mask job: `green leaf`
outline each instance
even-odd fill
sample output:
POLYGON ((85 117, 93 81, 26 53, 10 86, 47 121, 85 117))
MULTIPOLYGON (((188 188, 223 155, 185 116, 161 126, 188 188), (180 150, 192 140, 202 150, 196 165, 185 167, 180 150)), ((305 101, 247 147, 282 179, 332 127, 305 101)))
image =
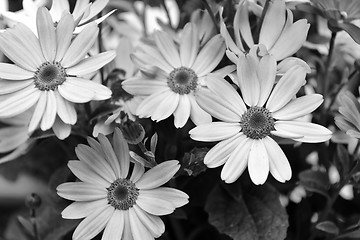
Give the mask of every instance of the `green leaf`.
POLYGON ((336 239, 348 238, 355 239, 359 239, 360 237, 360 229, 357 229, 357 230, 350 232, 339 235, 336 239))
POLYGON ((327 192, 330 188, 330 184, 329 179, 327 174, 323 172, 311 170, 305 170, 299 174, 299 177, 300 183, 307 191, 314 192, 321 194, 325 196, 328 196, 327 192))
POLYGON ((356 43, 360 44, 360 28, 353 24, 349 22, 340 22, 338 23, 338 27, 339 27, 348 33, 353 39, 356 43))
POLYGON ((285 210, 280 204, 278 192, 271 186, 267 184, 260 186, 251 185, 247 186, 241 186, 238 180, 235 184, 223 186, 218 183, 209 195, 205 208, 209 215, 209 223, 216 227, 218 231, 231 237, 235 240, 280 240, 285 239, 288 225, 288 217, 285 210))
POLYGON ((350 165, 350 161, 349 154, 346 148, 341 144, 337 144, 337 154, 335 158, 335 165, 339 172, 340 172, 340 176, 347 176, 348 172, 349 174, 350 165))
POLYGON ((329 221, 323 221, 325 222, 321 222, 316 225, 316 228, 322 231, 330 234, 337 235, 339 234, 339 229, 333 222, 329 221))

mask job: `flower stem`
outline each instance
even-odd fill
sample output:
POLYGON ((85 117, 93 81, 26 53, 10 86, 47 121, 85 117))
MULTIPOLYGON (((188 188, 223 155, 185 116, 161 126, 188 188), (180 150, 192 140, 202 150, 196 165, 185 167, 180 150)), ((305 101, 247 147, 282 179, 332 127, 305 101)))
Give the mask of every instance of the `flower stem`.
POLYGON ((31 209, 30 212, 30 220, 32 224, 33 228, 34 238, 36 240, 40 240, 38 233, 36 221, 36 211, 35 209, 31 209))
MULTIPOLYGON (((103 50, 102 35, 102 23, 99 23, 98 25, 99 29, 98 36, 98 48, 100 54, 103 50)), ((100 68, 99 70, 101 79, 101 83, 104 84, 105 84, 105 82, 103 68, 100 68)), ((102 10, 98 15, 97 17, 100 18, 102 17, 102 10)))
POLYGON ((215 27, 217 32, 220 32, 220 30, 214 14, 212 10, 207 1, 208 0, 202 0, 203 4, 205 8, 208 12, 215 27))

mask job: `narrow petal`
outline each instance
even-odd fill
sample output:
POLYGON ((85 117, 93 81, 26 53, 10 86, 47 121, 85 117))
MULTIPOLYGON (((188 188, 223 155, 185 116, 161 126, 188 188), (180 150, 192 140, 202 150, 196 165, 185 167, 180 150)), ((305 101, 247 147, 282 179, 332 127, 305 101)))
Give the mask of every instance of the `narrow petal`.
POLYGON ((189 118, 191 110, 191 107, 189 97, 186 95, 179 95, 179 102, 175 111, 174 112, 174 124, 176 128, 182 128, 187 122, 189 118))
POLYGON ((28 127, 28 132, 31 133, 37 129, 45 111, 45 110, 47 103, 47 94, 44 92, 42 92, 37 103, 28 127))
POLYGON ((49 11, 54 21, 58 22, 61 18, 63 13, 66 12, 66 13, 70 11, 70 6, 68 1, 66 0, 56 0, 58 1, 53 1, 51 5, 50 11, 49 11))
POLYGON ((179 162, 176 160, 171 160, 163 162, 149 170, 140 178, 140 180, 135 183, 136 187, 140 189, 151 189, 156 188, 164 184, 170 180, 180 168, 179 162))
POLYGON ((60 95, 58 91, 55 92, 57 106, 56 107, 57 113, 58 115, 64 123, 73 125, 74 124, 76 123, 77 119, 77 114, 75 109, 74 104, 65 99, 60 95))
MULTIPOLYGON (((201 89, 197 92, 196 96, 196 100, 200 107, 210 114, 216 118, 226 122, 230 122, 235 123, 240 121, 242 112, 237 112, 237 108, 232 107, 237 103, 231 104, 230 105, 228 100, 227 102, 227 96, 223 95, 219 96, 211 92, 210 90, 206 89, 201 89)), ((238 104, 241 105, 241 102, 238 104)))
POLYGON ((274 1, 269 3, 269 7, 265 15, 261 28, 259 38, 259 43, 265 45, 268 50, 272 47, 279 37, 282 31, 286 21, 286 12, 285 1, 274 1))
POLYGON ((302 142, 313 143, 324 142, 330 139, 332 135, 332 132, 328 129, 320 125, 312 123, 307 122, 285 121, 277 121, 276 124, 276 128, 280 130, 285 132, 289 132, 291 134, 301 135, 304 136, 303 138, 295 139, 294 140, 302 142))
POLYGON ((157 201, 156 201, 151 197, 150 197, 139 195, 137 201, 137 205, 143 210, 150 214, 158 216, 167 215, 171 213, 175 210, 175 206, 171 203, 162 199, 157 199, 157 201))
POLYGON ((44 56, 47 61, 52 61, 55 59, 57 42, 56 44, 56 35, 55 30, 54 23, 49 12, 47 8, 43 7, 40 7, 37 12, 36 22, 40 45, 44 56))
POLYGON ((52 127, 52 129, 57 137, 58 138, 61 140, 65 139, 66 138, 70 135, 71 131, 71 125, 69 124, 64 123, 59 117, 56 117, 55 121, 52 127))
POLYGON ((44 112, 40 126, 41 130, 45 131, 51 128, 53 125, 55 121, 57 110, 57 105, 56 98, 54 92, 55 91, 47 91, 46 108, 44 112))
POLYGON ((248 169, 252 182, 257 185, 262 184, 264 184, 268 176, 269 170, 269 159, 263 140, 250 140, 246 143, 252 146, 251 147, 248 159, 248 169))
POLYGON ((145 171, 145 169, 143 165, 143 164, 136 162, 134 162, 134 166, 130 179, 132 182, 136 182, 141 178, 145 171))
POLYGON ((165 230, 165 226, 163 221, 162 221, 160 217, 152 215, 144 211, 139 207, 136 205, 134 205, 133 208, 138 217, 142 223, 152 235, 153 237, 157 238, 161 236, 163 234, 165 230))
POLYGON ((196 25, 189 23, 187 24, 186 24, 183 30, 181 39, 180 44, 180 57, 182 66, 186 67, 191 68, 194 62, 198 52, 199 48, 199 44, 198 32, 196 26, 196 25))
POLYGON ((127 143, 122 133, 119 128, 115 128, 114 134, 113 137, 113 147, 117 158, 119 162, 120 170, 120 177, 125 179, 128 174, 130 162, 129 159, 129 148, 127 143))
POLYGON ((98 33, 98 28, 95 23, 90 23, 84 30, 79 33, 68 48, 61 62, 63 67, 67 68, 73 66, 82 60, 86 55, 94 43, 97 37, 98 33))
POLYGON ((257 74, 260 85, 260 97, 258 102, 257 105, 258 106, 262 107, 265 103, 267 100, 274 85, 277 72, 276 69, 276 62, 275 58, 271 55, 267 55, 260 59, 257 74))
POLYGON ((5 63, 0 63, 0 78, 2 78, 8 80, 20 80, 29 79, 34 77, 34 73, 17 66, 18 65, 5 63))
POLYGON ((141 102, 136 110, 136 114, 141 118, 146 118, 152 116, 152 115, 154 111, 160 104, 163 100, 165 98, 170 95, 172 95, 171 90, 167 89, 165 89, 165 90, 161 92, 155 93, 151 95, 146 98, 141 102))
POLYGON ((240 115, 241 115, 247 110, 245 105, 242 99, 238 93, 236 91, 225 79, 221 78, 214 74, 209 74, 206 78, 206 83, 209 89, 214 92, 230 105, 231 105, 234 112, 236 112, 240 115))
POLYGON ((159 68, 165 72, 170 73, 174 68, 164 57, 160 52, 160 51, 152 46, 150 46, 145 44, 138 47, 140 51, 136 51, 133 55, 132 53, 131 58, 136 65, 141 69, 141 66, 145 67, 149 65, 155 66, 155 67, 159 68))
POLYGON ((151 115, 151 119, 156 121, 160 121, 167 118, 173 114, 179 105, 180 104, 179 99, 182 96, 172 91, 166 91, 167 94, 163 96, 163 98, 158 104, 158 105, 153 111, 151 115))
POLYGON ((98 200, 85 202, 86 201, 78 202, 74 202, 72 203, 64 209, 61 213, 62 217, 66 219, 77 219, 86 217, 94 212, 95 208, 96 209, 102 208, 108 204, 106 198, 98 200))
POLYGON ((74 20, 72 15, 68 13, 61 18, 61 19, 56 28, 56 37, 57 47, 56 52, 55 61, 60 62, 64 56, 65 53, 69 47, 73 36, 74 24, 74 20))
POLYGON ((241 2, 240 2, 237 8, 237 10, 234 17, 234 30, 236 38, 236 41, 238 46, 240 45, 242 40, 244 40, 249 47, 253 46, 254 45, 254 41, 252 36, 250 24, 249 19, 249 10, 248 1, 243 1, 241 2), (241 36, 240 38, 240 34, 241 32, 241 36))
POLYGON ((277 60, 280 60, 292 55, 293 54, 302 46, 306 39, 308 31, 310 27, 310 24, 308 24, 306 19, 301 19, 296 22, 289 28, 284 31, 279 38, 275 44, 269 51, 269 52, 275 56, 277 60), (289 39, 293 39, 290 42, 289 39))
POLYGON ((198 77, 201 77, 206 75, 215 69, 216 66, 218 65, 225 53, 226 46, 225 45, 224 39, 222 38, 220 34, 218 34, 208 41, 204 47, 201 50, 196 58, 194 63, 192 67, 190 67, 194 70, 198 77))
POLYGON ((272 138, 268 137, 267 137, 263 139, 265 147, 269 157, 270 167, 270 171, 274 178, 280 182, 284 182, 290 179, 292 175, 292 171, 289 163, 287 158, 282 150, 279 146, 272 138))
POLYGON ((9 118, 24 112, 34 105, 38 100, 40 96, 40 91, 32 85, 29 86, 16 92, 9 94, 9 97, 8 97, 4 100, 0 102, 0 117, 5 118, 9 118))
POLYGON ((191 138, 198 141, 203 141, 207 142, 220 141, 231 137, 237 134, 242 129, 239 123, 214 122, 213 122, 211 123, 198 126, 191 130, 189 132, 191 138))
POLYGON ((110 186, 112 182, 110 182, 104 178, 97 172, 90 168, 87 164, 80 161, 74 160, 72 160, 68 162, 68 166, 69 168, 77 178, 84 182, 100 186, 106 188, 110 186))
POLYGON ((12 81, 0 79, 0 95, 4 96, 6 94, 13 93, 23 89, 33 84, 33 79, 27 80, 16 81, 12 81))
POLYGON ((67 74, 71 75, 80 76, 81 76, 94 72, 102 67, 114 59, 116 55, 115 51, 106 51, 108 52, 103 52, 98 54, 91 57, 85 58, 75 65, 66 69, 67 74))
POLYGON ((309 95, 306 95, 292 100, 282 108, 272 113, 272 117, 276 119, 285 120, 290 120, 298 118, 306 115, 312 112, 316 109, 322 104, 323 100, 323 99, 322 95, 318 94, 313 94, 309 95))
POLYGON ((189 99, 191 106, 190 114, 190 118, 195 125, 205 124, 208 123, 212 122, 212 118, 210 114, 205 111, 200 107, 195 98, 193 95, 189 95, 189 99))
POLYGON ((274 112, 280 109, 288 103, 295 95, 299 90, 304 83, 305 83, 305 79, 306 73, 302 67, 295 66, 284 74, 276 85, 271 94, 266 105, 266 107, 269 111, 274 112))
POLYGON ((166 81, 160 81, 156 79, 152 80, 153 79, 145 79, 142 77, 134 77, 136 78, 131 78, 124 81, 122 84, 123 89, 129 93, 136 96, 141 95, 145 96, 160 92, 166 89, 168 89, 168 86, 166 81))
POLYGON ((169 33, 157 31, 154 35, 154 39, 157 46, 157 47, 163 56, 172 67, 177 68, 181 66, 181 62, 178 50, 174 42, 168 34, 169 33))
POLYGON ((89 215, 78 225, 73 234, 73 240, 87 239, 91 239, 95 237, 97 235, 103 230, 113 214, 115 210, 114 208, 108 205, 106 205, 102 208, 96 209, 93 213, 89 215))
POLYGON ((177 189, 166 187, 159 187, 159 188, 147 190, 142 189, 138 191, 140 195, 145 196, 150 199, 151 197, 154 201, 158 201, 156 200, 161 199, 169 202, 175 206, 177 208, 183 206, 188 203, 189 196, 185 193, 177 189))
MULTIPOLYGON (((105 158, 111 167, 115 174, 116 178, 120 178, 121 177, 125 178, 127 176, 122 176, 121 172, 119 160, 120 161, 128 160, 126 158, 122 159, 118 159, 113 148, 113 147, 108 139, 105 135, 101 134, 99 134, 98 139, 104 153, 105 158)), ((115 145, 115 148, 119 147, 123 147, 115 145)), ((122 143, 120 144, 126 144, 126 142, 122 143)), ((128 154, 125 151, 124 156, 126 154, 128 154)), ((123 149, 125 150, 125 148, 121 148, 123 149)))
POLYGON ((237 63, 237 73, 239 86, 245 103, 249 106, 256 106, 259 100, 260 94, 260 86, 258 78, 256 73, 257 71, 257 61, 253 55, 249 54, 248 55, 239 57, 237 63))
POLYGON ((238 133, 232 137, 220 142, 210 149, 210 151, 206 154, 204 159, 204 163, 207 167, 211 168, 215 168, 224 164, 237 147, 246 137, 243 133, 238 133))
POLYGON ((278 75, 282 75, 295 65, 297 65, 302 67, 305 69, 306 73, 311 73, 311 69, 309 65, 303 60, 299 58, 295 57, 287 57, 279 63, 278 62, 277 69, 277 73, 278 75))
POLYGON ((104 232, 102 236, 102 240, 119 239, 121 239, 123 232, 125 223, 124 212, 124 211, 119 210, 115 210, 109 221, 106 225, 104 232))
POLYGON ((62 184, 57 187, 57 194, 63 198, 75 201, 92 201, 101 199, 105 199, 107 195, 107 192, 106 188, 91 183, 77 182, 68 182, 62 184))
POLYGON ((223 38, 224 38, 226 46, 229 50, 237 55, 241 54, 241 51, 244 51, 244 46, 243 48, 242 42, 240 45, 236 45, 236 44, 232 38, 226 27, 224 20, 222 16, 222 10, 220 14, 220 33, 223 38))
POLYGON ((131 230, 132 234, 134 240, 152 240, 154 239, 150 232, 147 229, 142 223, 139 219, 134 209, 132 208, 131 208, 128 210, 129 214, 129 218, 131 226, 131 230))
POLYGON ((239 178, 246 168, 248 164, 248 158, 251 146, 251 145, 252 144, 248 143, 248 138, 243 135, 241 139, 238 143, 236 147, 230 155, 230 156, 226 162, 221 172, 221 179, 225 181, 227 183, 233 183, 239 178))

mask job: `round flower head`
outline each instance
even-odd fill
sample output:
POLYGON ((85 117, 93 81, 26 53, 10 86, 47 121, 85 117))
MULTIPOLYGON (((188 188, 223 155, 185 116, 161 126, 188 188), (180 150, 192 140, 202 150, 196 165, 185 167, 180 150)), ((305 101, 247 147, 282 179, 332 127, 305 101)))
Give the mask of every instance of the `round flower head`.
POLYGON ((0 63, 0 95, 3 99, 0 103, 0 117, 7 118, 20 114, 35 105, 35 109, 30 120, 28 131, 32 132, 39 127, 44 131, 52 128, 59 138, 65 138, 70 134, 71 126, 76 123, 77 119, 74 103, 84 103, 93 100, 103 100, 111 97, 111 90, 104 86, 86 79, 81 76, 94 72, 109 62, 115 57, 115 53, 111 51, 85 58, 86 55, 96 39, 98 29, 95 23, 91 24, 73 40, 74 20, 70 14, 65 14, 55 28, 48 10, 43 7, 38 10, 37 16, 38 38, 23 24, 19 23, 12 29, 8 29, 0 35, 0 49, 14 64, 0 63))
POLYGON ((288 160, 279 146, 271 137, 273 135, 302 142, 322 142, 327 140, 331 137, 331 133, 328 129, 313 123, 297 121, 296 119, 312 112, 322 103, 323 99, 320 94, 309 94, 295 99, 294 96, 305 82, 305 73, 304 68, 297 66, 289 69, 280 79, 273 89, 276 73, 276 61, 274 56, 266 55, 259 60, 254 56, 250 54, 239 58, 237 73, 237 81, 242 94, 242 98, 231 85, 225 81, 208 81, 208 87, 218 94, 212 94, 199 98, 200 105, 221 121, 198 126, 190 131, 191 138, 201 141, 221 141, 206 154, 204 162, 208 167, 213 168, 225 164, 221 173, 221 177, 226 183, 231 183, 237 180, 247 166, 252 181, 256 184, 262 184, 266 181, 269 171, 277 181, 283 182, 291 178, 291 170, 288 160))
POLYGON ((178 207, 185 205, 188 201, 188 196, 183 192, 173 188, 165 187, 159 187, 171 179, 180 167, 177 160, 166 161, 145 172, 144 166, 136 162, 130 172, 129 150, 128 146, 122 135, 121 131, 116 128, 113 137, 113 146, 104 135, 99 134, 99 142, 92 138, 88 138, 89 146, 80 144, 75 150, 80 161, 69 161, 68 165, 71 170, 82 182, 61 183, 57 188, 58 194, 64 198, 75 201, 61 212, 63 218, 72 219, 85 218, 78 226, 73 235, 73 240, 90 240, 104 229, 102 240, 109 240, 120 239, 127 240, 132 239, 137 240, 152 239, 160 237, 165 229, 164 223, 159 216, 170 214, 178 207))
POLYGON ((196 124, 211 122, 211 116, 207 113, 198 105, 197 100, 198 96, 202 94, 201 89, 206 87, 206 80, 221 60, 225 51, 225 45, 220 35, 216 35, 201 48, 197 29, 195 25, 188 23, 184 28, 181 37, 180 45, 176 44, 169 34, 162 32, 157 32, 154 34, 155 46, 148 44, 141 46, 141 51, 138 51, 134 54, 133 59, 140 69, 147 74, 137 77, 131 78, 123 82, 123 88, 132 95, 138 95, 147 96, 137 109, 136 112, 140 117, 151 117, 153 120, 160 121, 167 118, 173 114, 175 126, 179 128, 184 126, 189 118, 196 124))

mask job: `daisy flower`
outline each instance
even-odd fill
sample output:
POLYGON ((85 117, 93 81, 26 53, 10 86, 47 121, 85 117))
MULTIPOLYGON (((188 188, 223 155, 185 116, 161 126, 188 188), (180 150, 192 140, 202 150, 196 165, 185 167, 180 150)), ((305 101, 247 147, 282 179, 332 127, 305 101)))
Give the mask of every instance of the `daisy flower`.
MULTIPOLYGON (((202 93, 201 89, 206 87, 206 80, 221 60, 225 51, 225 45, 221 36, 217 35, 213 37, 201 48, 197 29, 195 25, 188 23, 182 32, 180 44, 178 46, 167 32, 157 32, 154 34, 155 46, 148 44, 140 45, 140 51, 135 52, 133 56, 134 61, 142 71, 147 74, 128 79, 123 82, 123 87, 126 91, 135 96, 139 95, 146 96, 135 112, 141 118, 149 117, 153 120, 160 121, 174 114, 174 123, 177 128, 181 128, 185 125, 189 118, 197 125, 201 123, 211 122, 211 116, 198 105, 197 99, 202 93)), ((226 74, 222 76, 216 74, 217 78, 223 78, 226 74)))
POLYGON ((270 1, 269 7, 266 13, 260 30, 258 43, 256 43, 251 31, 249 19, 249 2, 246 0, 241 0, 238 5, 233 23, 235 42, 227 30, 223 19, 221 18, 220 28, 221 34, 225 39, 228 50, 226 53, 230 60, 236 63, 237 57, 244 54, 246 50, 251 48, 255 45, 259 45, 261 54, 264 55, 268 53, 274 55, 277 61, 283 60, 298 51, 304 42, 305 42, 310 25, 308 24, 306 19, 299 20, 293 23, 293 15, 290 9, 286 9, 285 0, 270 1))
POLYGON ((92 239, 104 229, 102 240, 122 239, 127 240, 132 239, 136 240, 153 239, 161 236, 165 229, 164 223, 159 216, 170 214, 178 207, 185 205, 188 201, 188 195, 177 189, 160 186, 170 180, 180 167, 178 160, 166 161, 145 172, 144 166, 136 162, 131 173, 130 170, 129 149, 118 127, 113 134, 113 147, 105 135, 99 134, 99 142, 92 138, 88 138, 89 146, 81 144, 74 150, 81 161, 71 160, 68 164, 69 168, 82 182, 61 183, 57 188, 58 195, 64 198, 76 201, 63 210, 62 217, 69 219, 85 218, 77 227, 73 235, 73 240, 85 240, 92 239))
POLYGON ((353 94, 348 91, 347 92, 340 96, 340 100, 339 113, 342 114, 335 117, 335 124, 343 131, 351 137, 353 138, 360 139, 360 104, 353 94))
MULTIPOLYGON (((93 18, 105 8, 109 1, 110 0, 97 0, 92 2, 92 3, 88 0, 79 0, 75 2, 75 6, 72 12, 73 17, 75 20, 75 28, 74 33, 79 33, 85 26, 91 22, 95 22, 97 24, 101 23, 105 19, 115 11, 112 11, 98 19, 92 21, 93 18)), ((46 0, 35 1, 31 0, 23 0, 22 4, 24 9, 14 13, 9 11, 3 12, 1 14, 10 26, 13 27, 16 23, 20 22, 27 26, 36 34, 37 32, 36 16, 38 8, 43 7, 47 4, 46 0)), ((53 0, 50 10, 50 14, 54 22, 59 22, 62 17, 64 13, 70 13, 70 5, 68 0, 53 0)))
POLYGON ((39 127, 44 131, 52 128, 57 136, 62 139, 70 135, 71 125, 76 124, 77 118, 74 103, 84 103, 93 100, 103 100, 111 97, 111 90, 102 85, 81 77, 97 70, 109 62, 115 57, 115 53, 111 51, 85 58, 88 51, 96 40, 98 29, 95 23, 91 24, 73 40, 74 20, 70 14, 65 14, 55 28, 48 10, 44 7, 38 9, 37 22, 39 38, 34 35, 31 30, 20 22, 12 29, 8 29, 0 35, 0 49, 14 64, 0 63, 0 96, 2 100, 0 104, 0 118, 8 118, 19 114, 36 105, 27 131, 32 132, 39 127))
POLYGON ((277 84, 273 87, 276 75, 276 58, 271 55, 266 55, 258 61, 256 56, 249 54, 240 58, 237 68, 237 80, 242 94, 242 98, 231 85, 224 81, 208 80, 208 87, 218 95, 210 94, 204 95, 199 99, 200 105, 220 121, 198 126, 190 131, 190 135, 194 140, 211 142, 220 141, 205 155, 204 162, 209 168, 214 168, 224 164, 221 174, 221 178, 228 183, 236 181, 247 166, 252 181, 256 184, 262 184, 266 181, 269 171, 277 181, 284 182, 290 179, 292 174, 288 160, 278 144, 272 139, 272 135, 297 141, 313 143, 327 141, 331 136, 331 132, 326 128, 316 124, 297 120, 298 118, 310 113, 318 107, 324 100, 320 94, 311 94, 296 98, 294 96, 305 82, 305 70, 297 65, 289 69, 280 79, 277 84))

